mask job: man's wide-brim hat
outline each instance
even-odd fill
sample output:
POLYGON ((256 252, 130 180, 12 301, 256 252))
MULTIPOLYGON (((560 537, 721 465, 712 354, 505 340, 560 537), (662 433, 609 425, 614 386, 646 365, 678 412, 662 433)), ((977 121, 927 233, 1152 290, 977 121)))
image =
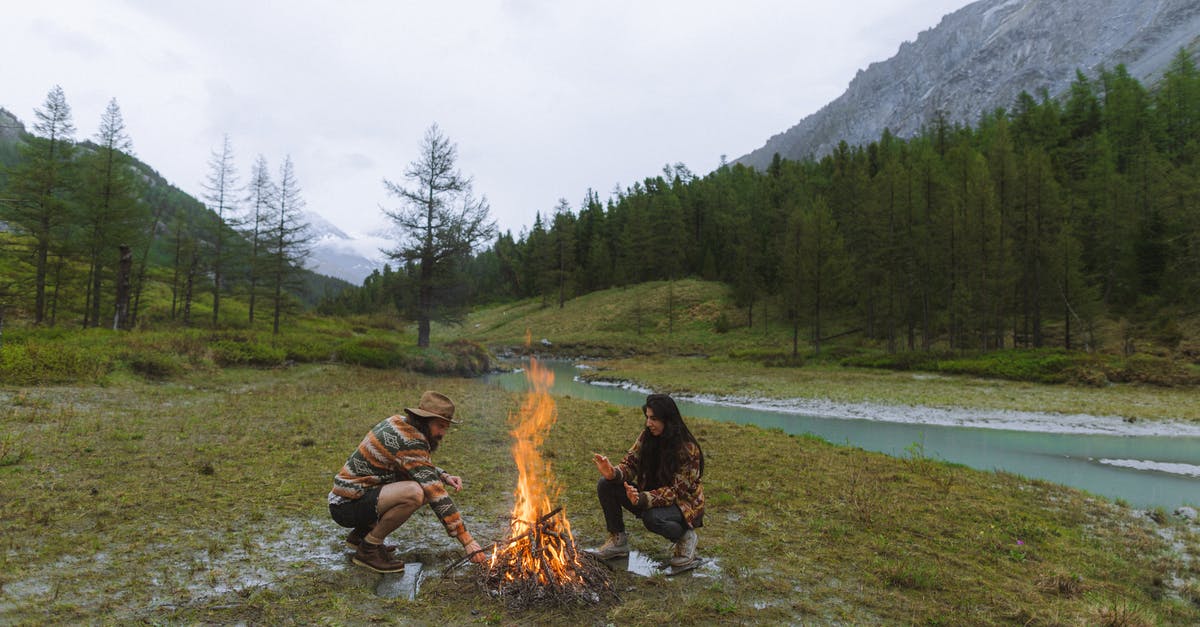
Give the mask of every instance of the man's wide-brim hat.
POLYGON ((436 391, 424 391, 416 408, 406 407, 405 411, 412 415, 421 417, 442 419, 455 424, 461 424, 460 420, 455 419, 455 404, 446 396, 436 391))

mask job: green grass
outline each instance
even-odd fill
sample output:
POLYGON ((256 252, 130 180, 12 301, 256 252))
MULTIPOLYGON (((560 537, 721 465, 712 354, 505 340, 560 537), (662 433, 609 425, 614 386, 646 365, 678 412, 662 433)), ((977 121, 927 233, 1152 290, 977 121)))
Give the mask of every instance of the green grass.
MULTIPOLYGON (((466 489, 455 497, 475 535, 485 540, 498 538, 517 474, 509 451, 508 416, 518 399, 477 381, 331 364, 285 368, 192 371, 163 382, 121 377, 101 386, 0 387, 0 514, 0 623, 357 623, 398 621, 425 624, 847 623, 852 624, 1193 624, 1200 620, 1196 597, 1200 535, 1169 521, 1183 552, 1158 536, 1159 525, 1116 505, 1069 489, 1012 475, 980 472, 927 459, 916 448, 901 460, 760 428, 695 419, 691 423, 708 456, 705 485, 710 504, 699 550, 718 564, 712 572, 667 579, 614 572, 619 597, 601 605, 511 612, 476 588, 467 568, 445 580, 438 575, 460 552, 425 509, 394 536, 430 575, 415 602, 375 597, 377 576, 348 565, 341 530, 329 521, 324 501, 332 477, 368 427, 433 387, 457 400, 466 421, 449 435, 435 459, 466 479, 466 489)), ((642 422, 635 410, 568 398, 559 400, 559 420, 543 447, 563 489, 560 499, 582 544, 599 543, 605 530, 595 503, 592 450, 617 455, 627 447, 642 422)), ((632 526, 634 549, 666 558, 666 543, 632 526)))
MULTIPOLYGON (((461 327, 435 327, 435 338, 466 338, 488 346, 496 353, 523 349, 527 329, 534 353, 599 358, 604 369, 595 377, 632 381, 660 391, 776 398, 818 398, 836 401, 1117 415, 1130 419, 1200 420, 1200 405, 1194 401, 1200 378, 1200 350, 1194 340, 1181 340, 1176 350, 1145 343, 1142 351, 1129 356, 1112 352, 1116 330, 1104 326, 1098 334, 1103 349, 1090 353, 1052 348, 1007 350, 985 353, 946 350, 889 352, 856 332, 825 343, 819 355, 802 340, 798 359, 791 359, 791 329, 757 306, 754 328, 746 326, 746 310, 734 308, 727 287, 712 282, 681 280, 673 283, 657 282, 607 290, 568 300, 562 308, 535 299, 475 310, 461 327)), ((1200 334, 1191 322, 1179 325, 1190 336, 1200 334)), ((834 321, 827 326, 830 335, 844 330, 834 321)))
POLYGON ((632 357, 596 362, 600 369, 585 373, 585 377, 633 382, 664 393, 697 393, 786 399, 791 398, 816 398, 848 403, 868 402, 892 405, 915 405, 939 407, 955 407, 1120 416, 1130 420, 1149 419, 1200 421, 1200 403, 1196 402, 1196 388, 1122 384, 1096 388, 1085 386, 1055 385, 956 375, 945 375, 811 364, 802 368, 779 368, 725 358, 669 357, 632 357))
POLYGON ((437 334, 447 338, 465 338, 505 347, 523 347, 527 328, 531 332, 535 350, 545 350, 542 339, 548 340, 557 354, 598 356, 669 353, 685 354, 699 352, 726 351, 749 347, 768 348, 777 340, 778 328, 770 336, 756 337, 757 331, 741 327, 725 333, 717 333, 718 322, 722 315, 740 320, 746 316, 731 304, 727 286, 716 283, 689 279, 672 282, 654 282, 596 292, 567 301, 561 309, 554 303, 544 305, 537 299, 486 307, 473 312, 461 327, 435 327, 437 334))
POLYGON ((164 327, 123 333, 106 329, 69 330, 62 328, 22 329, 9 335, 0 349, 0 383, 34 385, 74 383, 105 383, 112 379, 132 375, 155 381, 230 367, 276 368, 291 363, 317 363, 333 361, 376 368, 396 368, 433 373, 479 374, 490 368, 490 356, 481 346, 464 340, 443 342, 426 349, 417 348, 415 336, 401 322, 387 317, 323 318, 303 317, 295 325, 276 335, 266 328, 225 328, 217 329, 164 327))

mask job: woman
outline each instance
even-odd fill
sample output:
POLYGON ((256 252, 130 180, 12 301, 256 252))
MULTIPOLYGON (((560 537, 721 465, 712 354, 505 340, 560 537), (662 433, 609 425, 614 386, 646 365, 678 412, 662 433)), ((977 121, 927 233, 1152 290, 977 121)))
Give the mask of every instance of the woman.
POLYGON ((650 394, 642 408, 645 419, 645 428, 621 462, 615 466, 604 456, 594 452, 593 459, 601 474, 597 489, 609 537, 607 541, 592 553, 603 559, 628 556, 629 551, 628 538, 625 532, 622 508, 629 510, 639 517, 648 530, 666 538, 675 544, 670 566, 678 569, 694 565, 698 538, 695 529, 702 526, 704 498, 701 480, 704 468, 704 457, 699 443, 687 428, 673 399, 664 394, 650 394))

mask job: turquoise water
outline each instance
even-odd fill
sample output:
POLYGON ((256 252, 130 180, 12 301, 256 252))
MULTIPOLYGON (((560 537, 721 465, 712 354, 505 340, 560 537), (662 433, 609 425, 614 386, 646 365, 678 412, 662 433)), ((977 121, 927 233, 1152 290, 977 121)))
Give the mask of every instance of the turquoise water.
MULTIPOLYGON (((1049 433, 969 427, 912 424, 818 416, 685 401, 677 403, 685 417, 692 416, 779 429, 790 434, 812 434, 832 443, 852 446, 906 458, 915 444, 921 445, 926 456, 985 470, 999 470, 1076 487, 1112 499, 1122 499, 1137 508, 1164 507, 1168 512, 1183 504, 1200 505, 1200 478, 1190 475, 1200 471, 1200 438, 1179 436, 1125 436, 1049 433)), ((572 363, 553 361, 542 364, 555 371, 554 395, 601 401, 632 408, 613 419, 628 420, 631 434, 643 424, 639 408, 644 401, 644 393, 611 386, 592 385, 573 380, 579 372, 572 363)), ((486 380, 510 390, 523 391, 527 384, 522 372, 487 375, 486 380)))

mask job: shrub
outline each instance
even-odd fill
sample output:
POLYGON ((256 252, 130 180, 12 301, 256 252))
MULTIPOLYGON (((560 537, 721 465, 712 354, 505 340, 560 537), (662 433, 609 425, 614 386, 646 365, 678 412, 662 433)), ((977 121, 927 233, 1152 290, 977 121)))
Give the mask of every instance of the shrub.
POLYGON ((724 334, 731 330, 732 324, 727 313, 721 312, 714 322, 714 331, 719 334, 724 334))
POLYGON ((0 437, 0 467, 16 465, 20 463, 26 454, 24 447, 19 442, 14 434, 6 434, 0 437))
POLYGON ((1108 375, 1111 380, 1120 382, 1141 383, 1163 386, 1192 385, 1200 382, 1200 377, 1195 370, 1175 361, 1145 354, 1135 354, 1118 361, 1108 375))
POLYGON ((938 363, 938 370, 943 372, 1002 378, 1013 380, 1051 383, 1062 382, 1067 379, 1066 371, 1075 364, 1073 356, 1059 349, 1022 349, 1017 350, 992 352, 976 356, 945 360, 938 363))
POLYGON ((1079 596, 1085 589, 1082 576, 1074 573, 1055 572, 1039 577, 1035 582, 1037 589, 1044 593, 1070 598, 1079 596))
POLYGON ((167 379, 182 374, 187 369, 180 355, 162 353, 155 351, 142 351, 130 355, 126 360, 128 367, 135 373, 151 379, 167 379))
POLYGON ((286 359, 286 350, 255 341, 219 340, 211 345, 214 361, 221 366, 277 366, 283 364, 286 359))
POLYGON ((302 363, 309 363, 326 361, 330 359, 336 351, 337 341, 331 337, 325 335, 303 334, 292 333, 276 336, 276 345, 285 352, 287 360, 302 363))
POLYGON ((457 373, 464 376, 475 376, 483 374, 489 371, 491 358, 487 350, 478 343, 465 340, 458 340, 445 345, 445 350, 453 356, 455 364, 454 368, 457 373))
POLYGON ((802 354, 793 355, 789 355, 782 357, 770 358, 763 361, 764 366, 768 367, 793 368, 803 367, 806 362, 806 358, 802 354))
POLYGON ((1158 623, 1146 610, 1139 606, 1125 601, 1093 608, 1093 615, 1090 624, 1105 627, 1150 627, 1158 623))
POLYGON ((1180 591, 1184 599, 1190 601, 1193 605, 1200 606, 1200 581, 1196 580, 1191 580, 1184 584, 1180 591))
POLYGON ((53 342, 31 341, 20 345, 8 343, 0 347, 0 381, 9 384, 33 385, 82 381, 97 382, 111 371, 113 359, 109 350, 102 346, 85 347, 66 342, 53 342))
POLYGON ((345 343, 339 348, 338 355, 339 360, 345 363, 380 369, 394 368, 402 365, 405 361, 396 342, 381 338, 358 338, 345 343))
POLYGON ((939 352, 928 352, 907 351, 888 354, 866 354, 847 357, 841 363, 846 366, 887 369, 907 371, 912 370, 935 370, 939 358, 948 358, 950 354, 939 352))
POLYGON ((921 563, 915 560, 907 560, 899 562, 887 562, 882 569, 881 577, 885 584, 890 587, 915 590, 937 590, 944 587, 941 581, 941 574, 935 566, 921 563))

